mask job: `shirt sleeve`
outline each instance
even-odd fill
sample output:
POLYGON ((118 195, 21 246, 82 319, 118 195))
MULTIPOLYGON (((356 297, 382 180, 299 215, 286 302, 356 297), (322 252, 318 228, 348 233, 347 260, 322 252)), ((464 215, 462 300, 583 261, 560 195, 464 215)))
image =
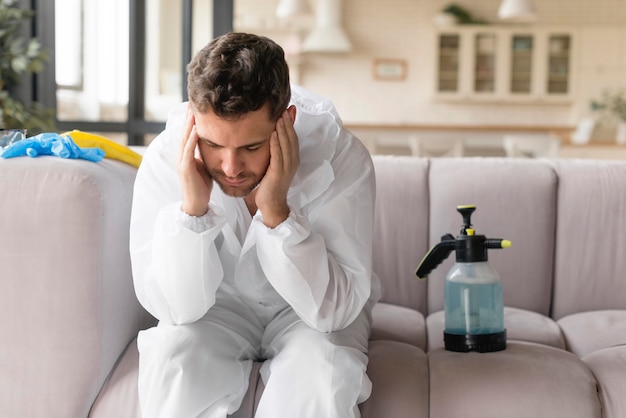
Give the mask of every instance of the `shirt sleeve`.
POLYGON ((151 257, 143 275, 144 303, 153 311, 160 320, 168 323, 181 324, 194 322, 201 318, 215 302, 215 295, 224 275, 215 241, 226 221, 212 211, 200 219, 194 219, 180 210, 180 201, 160 210, 154 228, 151 245, 151 257))
POLYGON ((137 174, 134 191, 130 230, 130 251, 134 284, 137 297, 144 308, 159 320, 171 324, 191 323, 202 317, 215 302, 215 294, 224 276, 215 241, 226 222, 226 218, 210 207, 208 213, 201 217, 191 217, 181 210, 181 192, 175 165, 175 145, 166 143, 171 140, 167 128, 145 154, 137 174))
POLYGON ((256 231, 258 259, 267 278, 280 295, 291 305, 304 322, 321 332, 329 332, 345 328, 359 315, 371 296, 372 282, 372 242, 375 194, 375 178, 370 155, 359 146, 350 151, 343 153, 332 162, 336 177, 329 189, 325 192, 300 213, 292 212, 286 221, 273 229, 265 227, 260 216, 256 215, 252 226, 256 231))

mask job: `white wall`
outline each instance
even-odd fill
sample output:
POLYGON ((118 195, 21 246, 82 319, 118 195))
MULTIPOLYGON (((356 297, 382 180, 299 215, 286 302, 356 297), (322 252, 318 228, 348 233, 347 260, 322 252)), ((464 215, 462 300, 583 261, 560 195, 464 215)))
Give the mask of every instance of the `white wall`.
MULTIPOLYGON (((599 95, 603 87, 626 86, 626 28, 626 2, 622 0, 534 0, 540 20, 530 26, 566 26, 575 28, 577 55, 574 85, 576 97, 572 103, 555 105, 519 104, 455 104, 433 101, 435 61, 436 28, 433 22, 433 16, 451 2, 440 0, 344 0, 344 27, 354 46, 353 52, 345 54, 304 54, 298 57, 290 56, 294 81, 332 99, 338 108, 345 122, 349 124, 417 124, 574 126, 580 118, 589 114, 589 99, 599 95), (372 65, 375 58, 396 58, 406 60, 409 68, 405 81, 380 81, 373 78, 372 65)), ((293 49, 294 37, 302 39, 306 34, 304 29, 311 21, 280 22, 272 15, 279 0, 235 0, 236 30, 245 30, 268 35, 287 48, 293 49)), ((475 16, 497 24, 497 10, 500 0, 460 0, 455 2, 467 9, 475 16)), ((316 0, 309 0, 314 8, 316 0)))

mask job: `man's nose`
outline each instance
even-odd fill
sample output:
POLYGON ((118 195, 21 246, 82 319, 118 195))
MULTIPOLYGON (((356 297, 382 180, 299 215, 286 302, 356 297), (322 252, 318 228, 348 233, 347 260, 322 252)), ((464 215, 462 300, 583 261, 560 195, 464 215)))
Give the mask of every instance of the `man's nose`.
POLYGON ((225 150, 222 161, 222 170, 227 177, 233 178, 238 176, 243 170, 243 163, 239 157, 237 150, 225 150))

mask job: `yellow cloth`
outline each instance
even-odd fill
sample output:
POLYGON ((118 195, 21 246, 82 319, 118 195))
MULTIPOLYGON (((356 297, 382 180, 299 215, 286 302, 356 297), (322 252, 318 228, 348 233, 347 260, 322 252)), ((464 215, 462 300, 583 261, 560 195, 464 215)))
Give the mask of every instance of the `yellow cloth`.
POLYGON ((84 148, 96 147, 102 149, 105 153, 105 158, 115 159, 127 163, 138 168, 142 160, 142 156, 124 145, 119 144, 102 136, 96 134, 84 132, 79 130, 73 130, 61 134, 64 136, 68 134, 79 147, 84 148))

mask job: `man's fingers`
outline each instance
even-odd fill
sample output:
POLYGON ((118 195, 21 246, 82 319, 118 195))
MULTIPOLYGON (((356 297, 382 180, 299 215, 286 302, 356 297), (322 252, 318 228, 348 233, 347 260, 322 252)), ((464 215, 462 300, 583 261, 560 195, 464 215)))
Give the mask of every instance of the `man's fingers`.
POLYGON ((281 154, 281 171, 286 172, 290 172, 293 165, 297 166, 299 161, 299 147, 297 135, 293 126, 293 122, 290 117, 289 113, 286 110, 283 115, 277 122, 276 132, 281 154))
MULTIPOLYGON (((188 106, 183 127, 181 142, 181 146, 179 154, 179 162, 184 158, 189 158, 187 153, 190 140, 196 135, 193 135, 195 127, 195 121, 192 110, 188 106)), ((192 147, 195 148, 195 145, 192 147)))
POLYGON ((270 141, 270 167, 274 170, 278 172, 282 172, 283 159, 283 155, 279 138, 279 135, 277 131, 275 131, 271 134, 270 141))
POLYGON ((193 126, 190 133, 188 134, 186 139, 184 139, 184 143, 183 147, 181 151, 181 162, 184 163, 186 162, 188 164, 195 159, 196 155, 197 141, 196 127, 193 126))
POLYGON ((297 133, 295 131, 294 126, 294 122, 291 118, 289 111, 285 111, 283 119, 284 140, 283 141, 284 147, 283 154, 286 160, 290 165, 286 167, 287 171, 291 171, 295 167, 299 166, 299 145, 297 133))

